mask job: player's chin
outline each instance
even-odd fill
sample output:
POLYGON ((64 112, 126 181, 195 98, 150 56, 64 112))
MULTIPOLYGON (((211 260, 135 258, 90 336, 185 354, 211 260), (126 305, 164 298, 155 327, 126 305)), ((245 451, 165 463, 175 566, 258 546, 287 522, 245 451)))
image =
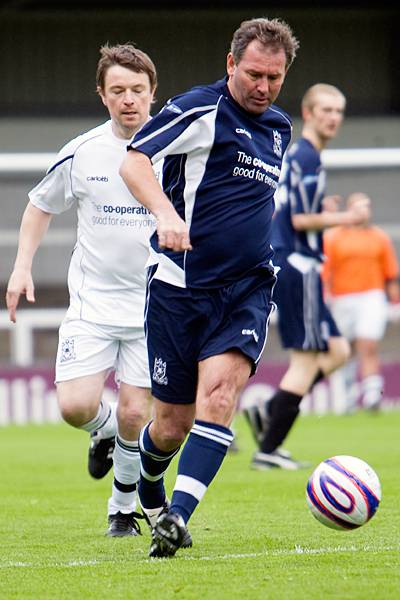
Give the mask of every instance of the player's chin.
POLYGON ((269 102, 262 102, 264 103, 258 102, 252 102, 247 108, 248 112, 252 114, 253 115, 262 115, 270 106, 269 102))
POLYGON ((333 128, 329 128, 325 133, 325 137, 329 140, 334 138, 337 134, 339 128, 337 127, 331 127, 333 128))
POLYGON ((137 113, 133 114, 129 114, 121 115, 121 121, 124 126, 132 127, 133 126, 137 125, 139 121, 139 117, 137 113))
POLYGON ((249 104, 247 108, 248 112, 249 112, 255 115, 259 115, 263 113, 269 108, 270 104, 270 102, 265 100, 261 101, 262 100, 254 100, 249 103, 249 104))

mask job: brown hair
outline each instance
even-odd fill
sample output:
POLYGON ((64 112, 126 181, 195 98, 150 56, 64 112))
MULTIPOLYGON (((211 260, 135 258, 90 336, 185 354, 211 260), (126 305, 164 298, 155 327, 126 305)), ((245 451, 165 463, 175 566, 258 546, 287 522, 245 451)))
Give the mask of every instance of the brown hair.
POLYGON ((100 58, 97 66, 96 79, 97 88, 104 89, 105 77, 108 69, 115 65, 119 65, 137 73, 146 73, 149 78, 151 91, 155 92, 157 85, 157 72, 154 64, 148 55, 130 43, 112 46, 105 45, 100 48, 100 58))
POLYGON ((336 87, 330 84, 321 83, 317 83, 310 87, 305 93, 302 99, 301 105, 303 109, 306 108, 311 111, 317 101, 317 96, 321 93, 342 98, 345 105, 346 99, 343 93, 336 87))
POLYGON ((283 49, 286 56, 286 70, 290 67, 296 55, 296 52, 299 47, 299 43, 288 24, 277 18, 273 19, 261 18, 254 18, 254 19, 243 21, 240 26, 235 32, 231 44, 231 52, 236 65, 240 62, 247 47, 253 40, 257 40, 265 47, 269 47, 276 51, 283 49))

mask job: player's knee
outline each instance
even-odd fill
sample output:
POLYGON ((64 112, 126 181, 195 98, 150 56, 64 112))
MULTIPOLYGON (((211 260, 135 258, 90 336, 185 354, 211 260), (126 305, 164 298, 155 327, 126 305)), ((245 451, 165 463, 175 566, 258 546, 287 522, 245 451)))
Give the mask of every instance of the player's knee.
POLYGON ((342 366, 350 359, 351 355, 351 347, 348 341, 344 338, 340 338, 336 340, 336 341, 334 346, 330 348, 330 352, 333 364, 332 366, 334 369, 338 368, 342 366))
POLYGON ((163 427, 162 437, 167 446, 172 448, 177 447, 183 442, 190 431, 192 424, 178 423, 173 426, 163 427))
POLYGON ((89 403, 84 401, 84 399, 71 394, 58 393, 58 403, 60 412, 63 419, 66 423, 75 427, 80 427, 87 423, 95 417, 99 406, 93 406, 89 403))
POLYGON ((180 416, 175 414, 163 419, 154 420, 152 424, 152 431, 156 431, 157 438, 161 438, 169 448, 178 447, 184 440, 192 428, 193 423, 193 419, 186 418, 185 414, 180 416))
POLYGON ((75 427, 80 427, 88 422, 95 417, 95 413, 93 414, 85 407, 75 403, 67 402, 63 401, 59 401, 59 407, 61 415, 64 421, 69 424, 75 427))
POLYGON ((117 413, 117 417, 120 430, 122 426, 130 430, 140 431, 140 430, 150 418, 150 411, 148 405, 140 404, 136 405, 126 405, 118 406, 117 413))
POLYGON ((347 362, 350 359, 351 355, 351 347, 348 341, 344 339, 343 338, 343 343, 340 348, 339 356, 338 361, 339 359, 340 365, 338 366, 341 366, 347 362))
POLYGON ((377 342, 374 341, 376 340, 363 340, 361 344, 360 342, 357 348, 360 357, 364 357, 368 359, 374 358, 378 356, 378 346, 377 342))

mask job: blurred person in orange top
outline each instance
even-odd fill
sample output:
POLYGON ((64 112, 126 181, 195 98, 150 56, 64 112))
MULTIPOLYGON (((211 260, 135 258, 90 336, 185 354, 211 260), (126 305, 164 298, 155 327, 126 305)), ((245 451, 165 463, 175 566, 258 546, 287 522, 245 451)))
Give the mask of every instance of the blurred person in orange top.
MULTIPOLYGON (((372 410, 378 410, 383 395, 384 381, 381 373, 379 353, 379 341, 383 338, 388 318, 388 303, 400 304, 399 266, 393 245, 388 235, 379 227, 371 223, 371 199, 365 194, 356 191, 347 197, 347 209, 362 198, 368 202, 370 215, 368 222, 362 225, 346 225, 333 228, 324 233, 324 252, 326 259, 323 270, 323 278, 334 318, 341 332, 352 344, 353 356, 358 359, 361 384, 361 402, 363 407, 372 410)), ((351 389, 350 382, 355 376, 356 362, 352 361, 346 370, 346 389, 351 389)), ((349 403, 349 409, 354 408, 357 399, 353 398, 349 403)))

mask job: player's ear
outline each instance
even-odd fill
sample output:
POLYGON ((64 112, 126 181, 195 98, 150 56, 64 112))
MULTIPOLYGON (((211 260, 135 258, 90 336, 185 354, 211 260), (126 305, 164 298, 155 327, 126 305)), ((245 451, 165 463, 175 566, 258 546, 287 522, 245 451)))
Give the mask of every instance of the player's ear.
POLYGON ((107 105, 103 90, 100 86, 97 86, 96 90, 100 97, 102 101, 105 106, 107 105))
POLYGON ((231 52, 229 52, 227 56, 227 73, 229 76, 233 75, 235 64, 235 62, 233 56, 231 52))
POLYGON ((307 120, 311 115, 311 109, 307 106, 303 105, 301 109, 302 117, 303 120, 307 120))

